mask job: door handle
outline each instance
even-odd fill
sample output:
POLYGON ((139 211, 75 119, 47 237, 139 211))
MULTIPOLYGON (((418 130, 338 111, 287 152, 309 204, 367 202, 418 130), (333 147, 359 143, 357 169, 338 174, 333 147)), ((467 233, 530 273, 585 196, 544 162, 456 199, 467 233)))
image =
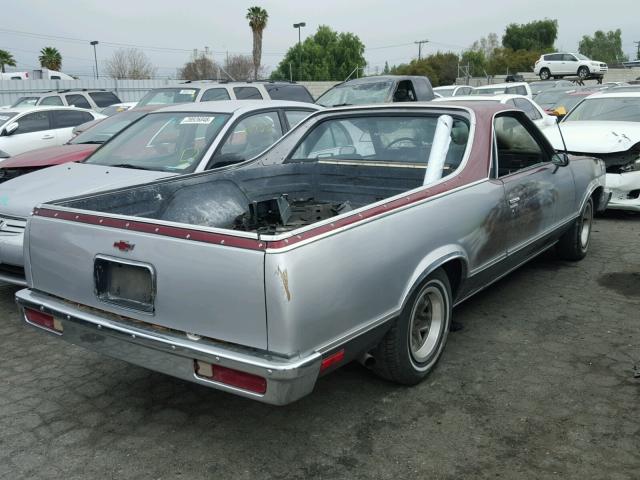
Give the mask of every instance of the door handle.
POLYGON ((41 139, 46 140, 55 138, 54 137, 54 135, 44 135, 41 139))
POLYGON ((513 197, 508 200, 509 205, 513 207, 517 205, 519 203, 520 199, 520 197, 513 197))

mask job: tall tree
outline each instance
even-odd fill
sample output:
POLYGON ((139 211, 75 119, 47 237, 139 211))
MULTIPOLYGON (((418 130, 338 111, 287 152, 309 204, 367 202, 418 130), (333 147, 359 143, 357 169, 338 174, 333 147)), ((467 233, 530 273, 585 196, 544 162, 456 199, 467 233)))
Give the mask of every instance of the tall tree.
POLYGON ((508 25, 502 40, 503 47, 508 48, 514 51, 520 50, 541 51, 548 51, 553 50, 554 43, 557 38, 558 28, 558 24, 557 20, 544 19, 546 20, 539 20, 524 24, 517 24, 513 23, 508 25))
POLYGON ((56 48, 52 47, 44 47, 40 52, 39 60, 41 67, 46 68, 51 70, 60 71, 62 63, 62 58, 60 52, 56 48))
POLYGON ((254 77, 257 81, 260 67, 262 51, 262 40, 263 32, 267 25, 268 18, 268 14, 266 10, 257 6, 249 7, 246 17, 253 34, 253 53, 254 77))
POLYGON ((483 76, 486 74, 487 64, 487 58, 493 56, 494 48, 492 51, 491 55, 486 55, 484 49, 477 50, 473 49, 467 50, 462 53, 460 57, 460 65, 466 70, 467 66, 469 76, 483 76))
POLYGON ((414 59, 408 64, 402 64, 392 69, 392 74, 409 75, 420 75, 428 77, 433 86, 448 85, 455 83, 459 58, 455 53, 449 52, 437 52, 421 59, 414 59))
POLYGON ((356 68, 360 69, 366 65, 364 54, 365 46, 357 36, 351 33, 339 33, 322 24, 318 29, 315 34, 307 37, 301 45, 296 44, 288 50, 284 58, 272 73, 271 79, 289 79, 290 71, 294 71, 299 63, 297 59, 301 58, 301 71, 295 73, 294 78, 303 78, 307 80, 345 80, 356 68))
POLYGON ((195 80, 212 79, 216 78, 217 72, 217 68, 214 62, 203 53, 185 64, 184 66, 180 71, 180 78, 187 80, 195 80))
POLYGON ((16 66, 16 63, 14 58, 11 53, 5 50, 0 49, 0 69, 2 73, 5 73, 5 66, 16 66))
POLYGON ((106 71, 109 76, 116 79, 148 79, 154 76, 157 69, 151 62, 141 49, 134 48, 118 49, 105 63, 106 71))
POLYGON ((388 75, 390 72, 391 71, 389 66, 388 61, 385 61, 384 68, 382 73, 384 74, 382 75, 388 75))
POLYGON ((500 47, 500 44, 498 40, 498 35, 495 33, 489 33, 486 37, 482 37, 478 40, 473 43, 470 50, 476 52, 482 52, 485 58, 489 58, 493 53, 495 49, 500 47))
POLYGON ((621 29, 613 31, 604 32, 600 30, 596 31, 593 36, 584 35, 579 43, 579 52, 584 55, 592 59, 612 64, 620 63, 629 59, 622 51, 621 29))

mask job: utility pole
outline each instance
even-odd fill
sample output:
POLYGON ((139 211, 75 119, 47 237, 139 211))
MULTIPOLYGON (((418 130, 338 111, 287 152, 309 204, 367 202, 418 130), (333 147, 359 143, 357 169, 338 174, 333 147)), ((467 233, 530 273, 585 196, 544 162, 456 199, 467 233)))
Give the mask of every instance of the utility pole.
POLYGON ((298 81, 302 80, 301 75, 301 28, 306 26, 306 22, 301 22, 293 24, 293 28, 298 30, 298 73, 297 78, 298 76, 298 81))
POLYGON ((421 54, 422 44, 425 44, 430 42, 427 40, 421 40, 419 41, 415 41, 414 43, 418 45, 418 60, 421 60, 421 54))
POLYGON ((637 56, 636 60, 640 60, 640 41, 635 41, 634 43, 636 44, 637 48, 637 56))
POLYGON ((97 60, 96 45, 100 42, 96 41, 91 41, 90 44, 91 46, 92 44, 94 52, 95 70, 95 74, 97 80, 99 77, 97 60))

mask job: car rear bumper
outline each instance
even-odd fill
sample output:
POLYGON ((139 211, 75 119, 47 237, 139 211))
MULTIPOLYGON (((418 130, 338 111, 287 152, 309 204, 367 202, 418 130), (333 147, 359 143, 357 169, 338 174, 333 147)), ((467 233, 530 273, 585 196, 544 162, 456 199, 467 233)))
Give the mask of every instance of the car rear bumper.
POLYGON ((108 314, 100 315, 99 311, 87 309, 33 290, 24 289, 16 293, 16 300, 23 318, 28 324, 51 333, 70 343, 140 366, 199 384, 270 404, 281 405, 290 403, 310 393, 313 389, 320 371, 321 354, 314 353, 306 357, 286 358, 270 355, 265 352, 230 344, 220 343, 205 339, 194 340, 179 332, 156 329, 141 323, 132 324, 112 319, 108 314), (196 374, 194 366, 196 361, 205 362, 214 369, 218 366, 261 377, 266 380, 266 390, 261 394, 202 377, 196 374), (53 316, 61 327, 61 332, 50 330, 29 321, 25 314, 25 309, 31 309, 53 316))

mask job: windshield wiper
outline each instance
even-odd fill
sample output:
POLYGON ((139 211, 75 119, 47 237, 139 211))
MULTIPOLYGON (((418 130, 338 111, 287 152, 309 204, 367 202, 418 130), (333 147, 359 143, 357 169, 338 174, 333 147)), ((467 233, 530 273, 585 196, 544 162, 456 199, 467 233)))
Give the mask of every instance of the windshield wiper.
POLYGON ((78 142, 75 144, 101 144, 105 143, 105 141, 93 140, 89 140, 91 141, 86 141, 78 142))
POLYGON ((123 163, 122 164, 106 165, 104 166, 107 166, 121 168, 137 169, 142 170, 152 170, 152 169, 131 164, 123 163))
POLYGON ((354 105, 350 103, 342 103, 340 104, 336 104, 332 105, 332 107, 349 106, 354 105))

